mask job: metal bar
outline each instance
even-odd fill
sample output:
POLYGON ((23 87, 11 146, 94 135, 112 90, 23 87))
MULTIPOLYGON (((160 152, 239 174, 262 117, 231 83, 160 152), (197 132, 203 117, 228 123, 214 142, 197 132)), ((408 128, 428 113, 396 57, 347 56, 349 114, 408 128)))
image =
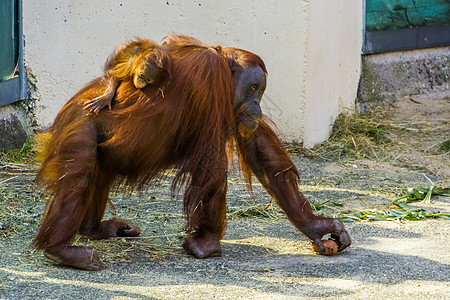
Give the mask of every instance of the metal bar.
POLYGON ((20 84, 19 99, 17 100, 23 100, 28 98, 29 96, 28 83, 25 69, 23 59, 23 19, 22 0, 17 0, 18 6, 18 34, 19 44, 18 48, 19 54, 19 72, 20 84))
POLYGON ((20 80, 19 76, 17 76, 12 78, 5 81, 1 81, 0 84, 0 107, 3 106, 16 102, 20 97, 19 98, 20 84, 20 80))
POLYGON ((375 31, 366 31, 363 48, 363 54, 370 54, 406 50, 418 49, 445 46, 450 46, 450 25, 441 25, 439 26, 410 28, 393 30, 375 31))

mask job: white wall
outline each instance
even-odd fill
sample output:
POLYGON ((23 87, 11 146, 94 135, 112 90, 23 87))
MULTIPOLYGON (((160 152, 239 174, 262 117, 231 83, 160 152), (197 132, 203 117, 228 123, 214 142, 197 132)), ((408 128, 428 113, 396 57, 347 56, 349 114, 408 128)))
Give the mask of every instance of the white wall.
POLYGON ((133 0, 90 1, 84 0, 23 0, 24 15, 25 59, 28 74, 36 89, 32 96, 38 100, 36 111, 39 124, 44 128, 50 125, 60 108, 72 96, 86 83, 101 74, 105 60, 117 45, 136 36, 140 36, 158 41, 170 32, 191 35, 207 43, 214 43, 242 48, 259 54, 266 62, 269 73, 268 86, 262 106, 265 113, 273 118, 285 140, 301 142, 311 146, 327 138, 331 124, 339 111, 340 100, 345 106, 353 108, 359 78, 362 29, 362 3, 357 0, 325 0, 317 1, 275 0, 183 1, 133 0))
POLYGON ((306 53, 307 70, 305 76, 305 114, 304 143, 305 147, 311 147, 327 139, 331 132, 333 124, 337 115, 345 110, 354 110, 357 89, 361 71, 362 23, 362 5, 360 1, 354 1, 342 0, 338 1, 320 0, 315 0, 310 2, 308 39, 306 53))

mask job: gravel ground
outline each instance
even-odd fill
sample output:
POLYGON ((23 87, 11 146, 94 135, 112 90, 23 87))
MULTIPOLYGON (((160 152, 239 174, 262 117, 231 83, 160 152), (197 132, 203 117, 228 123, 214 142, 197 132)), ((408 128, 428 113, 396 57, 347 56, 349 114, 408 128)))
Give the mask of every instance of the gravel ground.
MULTIPOLYGON (((366 221, 345 223, 353 242, 351 247, 331 258, 314 254, 309 241, 297 232, 274 205, 266 209, 267 216, 237 217, 234 212, 270 202, 269 196, 256 184, 253 199, 249 195, 241 178, 231 172, 229 185, 228 202, 230 213, 227 232, 222 242, 224 257, 199 260, 185 254, 181 247, 183 232, 182 195, 170 195, 170 178, 156 181, 148 190, 141 193, 113 193, 111 197, 116 209, 117 216, 129 219, 144 230, 139 238, 121 238, 93 242, 80 239, 75 243, 95 247, 106 266, 105 270, 98 272, 83 271, 59 265, 48 260, 39 252, 35 252, 30 245, 42 216, 45 200, 32 184, 34 168, 28 165, 8 165, 0 167, 0 204, 2 208, 0 227, 0 299, 301 299, 328 297, 332 299, 448 299, 450 288, 450 254, 446 245, 450 238, 450 220, 432 219, 420 221, 366 221)), ((390 149, 390 154, 383 160, 328 161, 318 158, 292 157, 302 176, 301 189, 310 200, 316 203, 331 199, 344 205, 339 207, 327 202, 318 213, 340 215, 357 211, 385 209, 402 188, 431 185, 424 174, 439 186, 450 186, 450 154, 429 151, 432 144, 449 139, 449 100, 420 99, 423 104, 411 108, 407 100, 389 108, 390 122, 415 130, 405 130, 405 135, 400 138, 404 146, 390 149), (411 116, 419 116, 421 124, 416 124, 401 113, 411 116)), ((433 197, 431 203, 413 202, 413 207, 422 208, 429 212, 450 212, 450 197, 433 197)), ((109 208, 107 216, 115 213, 109 208)))

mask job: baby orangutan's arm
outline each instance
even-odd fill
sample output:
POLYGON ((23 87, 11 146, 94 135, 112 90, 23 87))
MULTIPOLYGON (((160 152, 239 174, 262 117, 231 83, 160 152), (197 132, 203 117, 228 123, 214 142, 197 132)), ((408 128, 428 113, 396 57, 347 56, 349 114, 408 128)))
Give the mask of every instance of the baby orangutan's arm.
POLYGON ((115 94, 117 88, 119 84, 120 80, 114 77, 110 77, 110 78, 107 89, 105 91, 102 95, 95 98, 86 102, 84 105, 84 109, 88 111, 93 113, 98 114, 99 111, 106 106, 108 106, 110 110, 111 108, 111 102, 115 94))

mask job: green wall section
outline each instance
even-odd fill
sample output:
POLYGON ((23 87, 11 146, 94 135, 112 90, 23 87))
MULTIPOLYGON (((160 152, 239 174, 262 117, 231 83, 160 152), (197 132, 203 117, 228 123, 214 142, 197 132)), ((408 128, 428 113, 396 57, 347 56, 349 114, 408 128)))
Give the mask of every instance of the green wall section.
POLYGON ((366 31, 390 30, 423 26, 433 26, 450 24, 450 0, 366 0, 366 31))
POLYGON ((18 37, 17 4, 17 0, 0 0, 0 81, 4 80, 13 76, 18 62, 18 37))

